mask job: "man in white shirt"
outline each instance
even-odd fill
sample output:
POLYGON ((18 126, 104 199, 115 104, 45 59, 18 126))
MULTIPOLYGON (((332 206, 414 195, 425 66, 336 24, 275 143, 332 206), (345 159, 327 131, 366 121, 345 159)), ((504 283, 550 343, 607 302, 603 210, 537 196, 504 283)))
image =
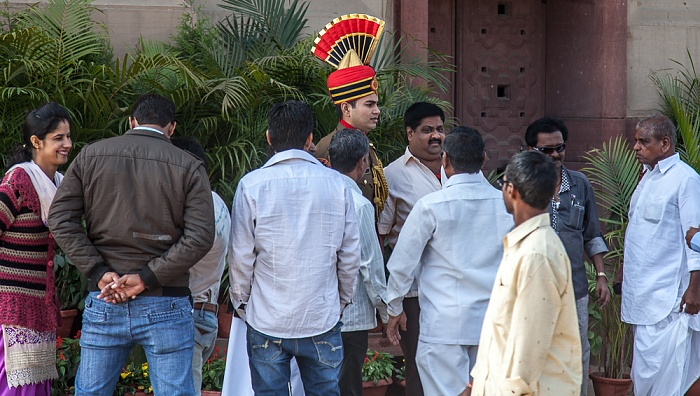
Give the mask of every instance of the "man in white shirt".
POLYGON ((397 324, 405 321, 402 302, 415 277, 419 279, 420 331, 416 360, 425 395, 458 395, 465 391, 470 380, 469 373, 474 365, 483 321, 497 269, 503 253, 502 239, 513 227, 513 219, 506 211, 502 196, 483 176, 481 168, 485 160, 484 143, 479 132, 471 128, 460 126, 453 129, 444 141, 443 167, 448 178, 443 189, 426 195, 417 202, 407 219, 388 264, 390 275, 387 292, 391 318, 388 333, 393 343, 398 344, 397 324))
POLYGON ((626 229, 622 291, 622 320, 634 325, 634 346, 631 376, 636 396, 676 396, 700 394, 697 386, 688 392, 700 376, 700 318, 696 315, 700 301, 700 255, 684 244, 684 231, 700 223, 700 206, 697 201, 700 196, 700 176, 689 166, 683 162, 675 151, 676 131, 672 122, 665 116, 657 115, 641 119, 636 125, 634 151, 645 172, 632 196, 629 211, 629 223, 626 229))
POLYGON ((374 207, 363 195, 357 183, 368 169, 369 140, 361 131, 353 129, 342 129, 332 136, 328 150, 332 168, 340 172, 351 190, 360 230, 361 261, 353 301, 343 312, 341 335, 342 335, 344 354, 339 381, 341 395, 354 396, 363 396, 362 379, 362 368, 368 345, 368 330, 376 327, 377 309, 384 324, 388 321, 385 302, 386 286, 383 257, 375 229, 374 207))
POLYGON ((503 240, 504 252, 495 280, 481 335, 476 365, 472 373, 474 379, 472 396, 530 395, 535 396, 579 396, 582 377, 581 347, 572 279, 572 271, 566 250, 550 223, 548 209, 557 181, 556 167, 549 157, 534 151, 517 153, 510 161, 500 184, 507 211, 513 215, 515 227, 503 240))
MULTIPOLYGON (((217 193, 211 191, 214 207, 215 238, 211 250, 196 264, 190 268, 189 286, 193 301, 194 341, 194 349, 192 361, 192 367, 195 396, 201 395, 202 372, 202 365, 211 355, 214 349, 218 331, 218 298, 221 279, 223 274, 228 247, 230 228, 230 215, 225 203, 217 193)), ((188 152, 203 162, 205 169, 208 174, 208 164, 204 150, 195 137, 175 137, 170 140, 176 146, 188 152)))
POLYGON ((290 379, 290 359, 294 356, 297 361, 307 396, 339 395, 338 377, 343 355, 339 321, 344 307, 351 303, 360 259, 359 231, 351 191, 339 173, 325 167, 306 151, 312 143, 313 115, 307 104, 297 101, 287 101, 273 106, 269 112, 267 138, 276 154, 262 167, 247 174, 238 184, 232 207, 232 224, 229 260, 234 305, 248 324, 247 345, 253 388, 256 395, 278 395, 287 393, 290 379))
MULTIPOLYGON (((399 234, 412 208, 419 199, 428 194, 441 189, 441 163, 442 143, 445 137, 444 128, 445 113, 436 105, 425 102, 417 102, 410 106, 404 114, 404 124, 408 140, 408 145, 404 154, 385 168, 384 172, 389 190, 389 195, 380 216, 377 226, 379 234, 383 236, 389 248, 393 249, 398 240, 399 234)), ((419 324, 420 309, 418 301, 418 286, 415 280, 403 301, 403 309, 407 317, 406 331, 402 330, 401 345, 404 354, 406 370, 407 396, 423 396, 423 391, 415 361, 416 351, 420 331, 419 324)))

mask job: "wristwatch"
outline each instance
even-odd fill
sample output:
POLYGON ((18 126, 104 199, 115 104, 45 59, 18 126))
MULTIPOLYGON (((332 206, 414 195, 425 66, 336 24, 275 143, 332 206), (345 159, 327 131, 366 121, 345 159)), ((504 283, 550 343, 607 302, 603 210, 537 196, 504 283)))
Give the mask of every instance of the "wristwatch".
POLYGON ((608 278, 605 272, 603 271, 599 271, 601 272, 597 272, 597 277, 605 277, 607 281, 608 278))

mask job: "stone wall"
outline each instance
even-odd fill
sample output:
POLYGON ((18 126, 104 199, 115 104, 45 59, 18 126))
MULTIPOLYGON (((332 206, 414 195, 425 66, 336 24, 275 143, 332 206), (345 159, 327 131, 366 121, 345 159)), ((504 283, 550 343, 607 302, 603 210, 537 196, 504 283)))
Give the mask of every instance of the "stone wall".
POLYGON ((689 64, 686 47, 690 52, 700 71, 700 1, 694 0, 631 0, 628 5, 627 80, 627 117, 634 118, 646 115, 658 108, 659 96, 649 77, 649 72, 678 67, 671 59, 689 64))
MULTIPOLYGON (((139 37, 163 41, 168 41, 169 37, 175 33, 181 16, 187 9, 182 0, 94 0, 93 3, 101 12, 96 15, 96 19, 105 23, 108 29, 112 45, 116 56, 121 57, 127 52, 131 52, 138 42, 139 37)), ((309 4, 307 14, 308 22, 307 33, 319 30, 337 16, 350 13, 364 13, 384 19, 387 23, 387 29, 390 30, 393 11, 393 0, 307 0, 309 4)), ((215 21, 221 20, 229 12, 220 8, 221 0, 196 0, 195 5, 202 5, 204 13, 210 16, 215 21)), ((10 2, 10 8, 16 8, 36 3, 38 0, 15 0, 10 2)))

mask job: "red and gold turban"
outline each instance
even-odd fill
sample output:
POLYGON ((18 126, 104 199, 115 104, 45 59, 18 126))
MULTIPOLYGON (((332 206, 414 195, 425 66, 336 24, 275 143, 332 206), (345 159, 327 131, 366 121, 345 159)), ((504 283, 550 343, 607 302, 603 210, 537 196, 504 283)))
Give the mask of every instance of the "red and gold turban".
POLYGON ((384 27, 384 21, 374 17, 362 14, 348 14, 335 19, 320 32, 311 51, 315 56, 328 63, 337 69, 329 75, 327 84, 331 100, 334 104, 350 102, 377 92, 378 86, 375 71, 368 64, 375 50, 384 27))

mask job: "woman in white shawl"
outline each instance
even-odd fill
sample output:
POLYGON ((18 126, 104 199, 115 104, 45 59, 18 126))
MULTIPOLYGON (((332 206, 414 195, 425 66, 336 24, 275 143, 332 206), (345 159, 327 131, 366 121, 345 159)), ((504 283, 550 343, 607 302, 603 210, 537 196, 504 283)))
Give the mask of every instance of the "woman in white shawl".
POLYGON ((6 162, 8 170, 0 184, 0 326, 0 395, 51 395, 51 379, 57 378, 55 358, 56 338, 56 328, 59 321, 59 309, 54 282, 53 261, 55 243, 46 225, 50 205, 62 176, 56 169, 68 161, 68 154, 72 146, 70 135, 70 115, 66 109, 55 103, 48 103, 28 113, 24 122, 22 143, 13 149, 6 162))

